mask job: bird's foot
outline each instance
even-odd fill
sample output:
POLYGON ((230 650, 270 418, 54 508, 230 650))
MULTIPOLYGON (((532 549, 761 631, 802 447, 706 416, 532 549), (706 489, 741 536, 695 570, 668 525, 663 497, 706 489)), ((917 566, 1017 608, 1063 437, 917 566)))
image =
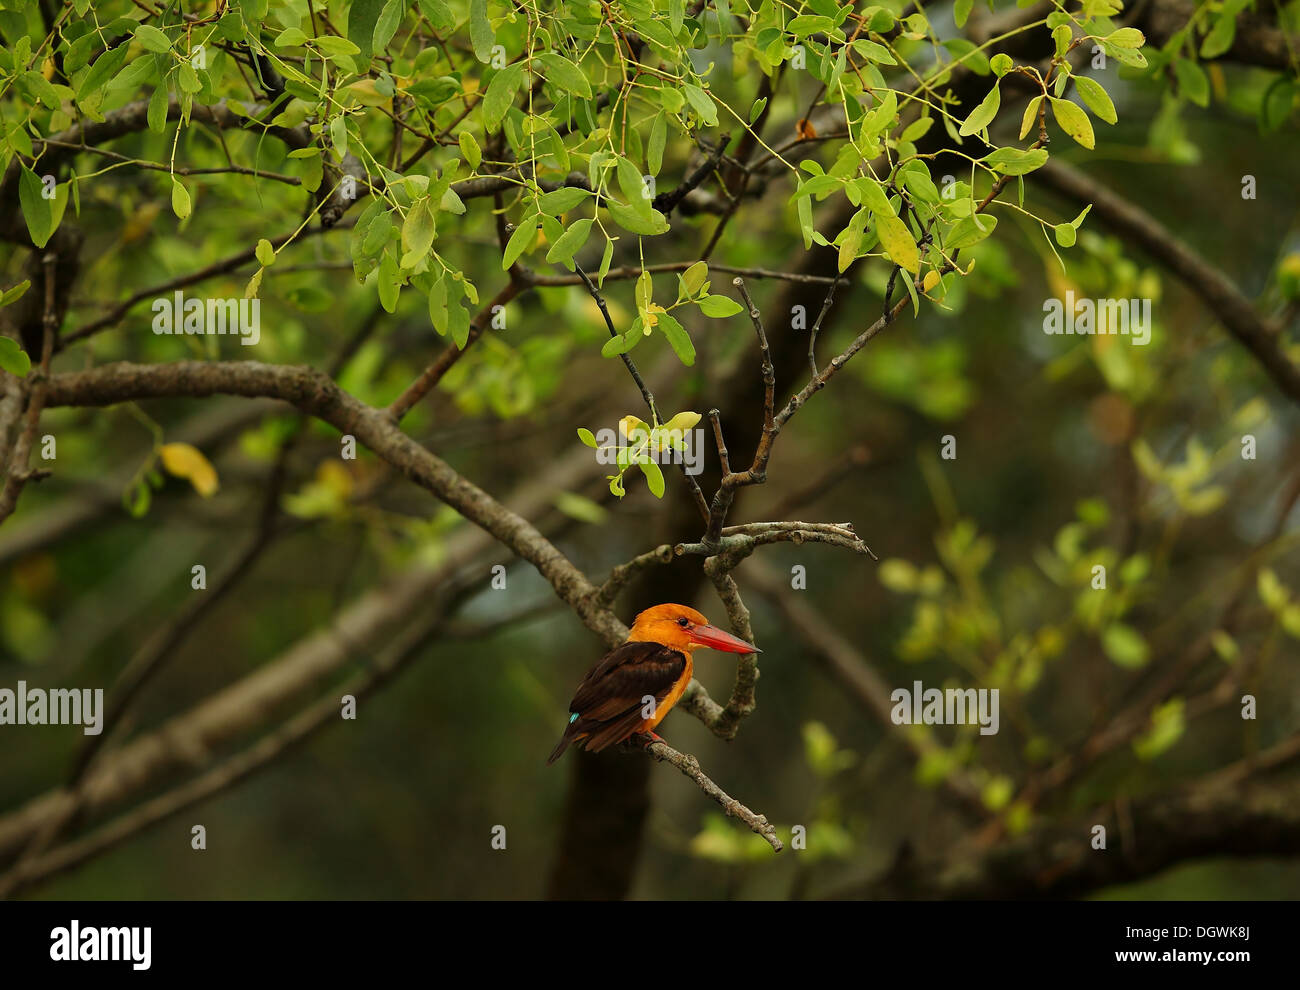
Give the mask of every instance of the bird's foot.
POLYGON ((647 738, 643 744, 644 747, 647 748, 654 743, 658 742, 667 745, 666 740, 653 731, 645 733, 647 738))

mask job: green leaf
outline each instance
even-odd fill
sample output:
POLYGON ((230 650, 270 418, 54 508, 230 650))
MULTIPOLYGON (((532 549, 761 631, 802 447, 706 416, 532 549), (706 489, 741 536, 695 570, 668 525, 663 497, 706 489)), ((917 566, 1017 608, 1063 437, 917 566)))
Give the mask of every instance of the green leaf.
POLYGON ((422 198, 414 204, 408 212, 403 225, 401 239, 405 253, 401 260, 401 268, 411 268, 428 254, 436 235, 436 221, 428 198, 422 198))
POLYGON ((664 149, 666 144, 667 130, 667 117, 665 113, 660 113, 656 117, 651 129, 647 149, 647 165, 649 174, 657 176, 661 169, 664 149))
POLYGON ((1203 40, 1200 50, 1200 58, 1205 59, 1215 59, 1230 50, 1235 39, 1237 12, 1229 10, 1221 13, 1210 31, 1203 40))
POLYGON ((894 215, 894 209, 884 189, 874 177, 868 176, 863 176, 854 181, 854 187, 860 195, 862 204, 871 211, 879 215, 894 215))
POLYGON ((305 45, 309 40, 307 35, 301 30, 297 28, 287 28, 275 37, 272 43, 277 48, 297 47, 305 45))
POLYGON ((490 60, 492 51, 496 39, 488 17, 486 0, 471 0, 470 5, 469 33, 475 56, 481 63, 486 63, 490 60))
POLYGON ((1103 40, 1101 46, 1104 52, 1110 57, 1114 58, 1127 66, 1138 68, 1147 68, 1148 62, 1140 51, 1117 46, 1103 40))
POLYGON ((598 271, 598 286, 603 286, 605 278, 609 271, 612 262, 614 250, 614 240, 607 235, 602 253, 602 259, 598 271))
POLYGON ((1265 92, 1260 109, 1261 124, 1266 132, 1274 131, 1280 128, 1291 115, 1297 90, 1296 83, 1280 75, 1265 92))
POLYGON ((1076 228, 1071 224, 1064 223, 1053 226, 1053 229, 1055 238, 1060 246, 1067 248, 1071 247, 1075 244, 1077 235, 1076 228))
MULTIPOLYGON (((377 281, 377 288, 381 304, 385 311, 391 314, 395 311, 398 300, 400 296, 401 282, 398 267, 391 251, 385 251, 380 260, 377 281)), ((461 308, 453 306, 448 309, 454 309, 461 308)))
POLYGON ((488 86, 482 102, 484 122, 487 131, 493 131, 497 129, 514 100, 517 92, 524 81, 524 66, 520 63, 515 63, 507 66, 496 74, 488 86))
POLYGON ((19 187, 19 195, 20 205, 33 243, 38 248, 43 248, 55 230, 52 201, 44 199, 42 180, 33 172, 20 162, 19 187))
POLYGON ((384 7, 384 0, 353 0, 348 13, 348 38, 359 48, 358 66, 364 66, 369 64, 372 52, 372 41, 376 24, 380 14, 384 7))
POLYGON ((1211 642, 1215 651, 1225 663, 1233 663, 1239 658, 1240 648, 1234 639, 1224 629, 1217 629, 1210 633, 1211 642))
POLYGON ((688 298, 693 298, 699 294, 708 279, 708 264, 703 261, 698 261, 682 273, 680 277, 684 296, 688 298))
POLYGON ((50 82, 45 77, 32 69, 22 74, 21 80, 31 91, 36 98, 46 107, 52 109, 59 109, 61 105, 58 93, 50 82))
POLYGON ((125 42, 101 54, 77 88, 76 96, 78 103, 83 103, 103 86, 115 75, 127 56, 129 43, 125 42))
POLYGON ((1135 50, 1141 48, 1145 43, 1145 37, 1139 29, 1125 27, 1116 31, 1102 39, 1118 48, 1135 50))
POLYGON ((507 243, 502 262, 502 270, 508 270, 515 262, 535 241, 538 234, 537 218, 535 215, 528 218, 515 229, 507 243))
POLYGON ((1072 32, 1068 23, 1063 23, 1052 29, 1052 35, 1055 46, 1055 52, 1058 57, 1064 56, 1069 48, 1073 37, 1072 32))
POLYGON ((609 514, 607 510, 598 503, 584 496, 569 492, 561 491, 556 494, 554 500, 557 509, 566 515, 578 521, 598 525, 603 524, 607 519, 609 514))
POLYGON ((546 80, 562 89, 588 100, 592 98, 592 92, 589 81, 580 67, 568 59, 554 52, 547 52, 540 55, 538 59, 546 69, 546 80))
POLYGON ((405 13, 406 0, 387 0, 376 22, 372 38, 372 51, 381 52, 385 50, 395 34, 405 13))
POLYGON ((187 61, 181 61, 176 76, 179 89, 183 92, 191 95, 200 91, 203 85, 193 65, 187 61))
POLYGON ((1050 103, 1054 117, 1063 130, 1079 144, 1090 150, 1095 147, 1095 135, 1090 121, 1084 110, 1070 100, 1054 98, 1050 98, 1050 103))
POLYGON ((839 240, 839 247, 837 259, 837 271, 841 273, 845 271, 861 253, 861 249, 866 233, 865 211, 859 211, 849 223, 839 240))
POLYGON ((345 116, 341 114, 330 120, 329 129, 332 144, 340 159, 347 155, 348 143, 348 135, 345 116))
POLYGON ((147 124, 150 131, 160 134, 165 128, 169 103, 167 87, 163 85, 158 85, 151 95, 147 110, 147 124))
POLYGON ((269 267, 274 264, 276 257, 276 253, 271 243, 268 239, 263 238, 258 240, 255 250, 255 255, 258 262, 264 267, 269 267))
POLYGON ((1287 604, 1289 600, 1289 592, 1279 579, 1273 568, 1265 567, 1260 570, 1257 575, 1257 590, 1262 601, 1269 610, 1276 613, 1282 610, 1287 604))
POLYGON ((1116 665, 1126 669, 1136 669, 1145 665, 1149 658, 1149 647, 1141 635, 1131 627, 1120 623, 1113 623, 1105 629, 1102 635, 1102 646, 1105 653, 1116 665))
POLYGON ((985 165, 1007 175, 1022 175, 1027 174, 1041 167, 1048 160, 1048 152, 1044 149, 1032 149, 1024 150, 1007 147, 999 149, 991 153, 981 161, 985 165))
POLYGON ((458 349, 464 349, 468 341, 471 319, 468 311, 459 300, 448 305, 449 327, 453 341, 458 349))
POLYGON ((31 285, 30 279, 26 279, 21 282, 4 291, 0 298, 0 307, 8 306, 20 299, 27 292, 31 285))
POLYGON ((988 126, 994 119, 1000 106, 1000 92, 996 83, 983 101, 975 108, 962 124, 959 130, 960 136, 967 136, 978 133, 988 126))
POLYGON ((127 512, 134 518, 142 518, 149 510, 152 494, 149 484, 143 478, 137 483, 123 491, 123 505, 127 512))
POLYGON ((331 35, 324 35, 314 39, 314 44, 322 53, 332 56, 354 56, 360 53, 359 46, 347 39, 331 35))
POLYGON ((657 326, 664 334, 677 356, 685 366, 692 366, 695 360, 696 352, 692 341, 688 333, 678 321, 668 313, 659 313, 657 326))
POLYGON ((591 431, 585 428, 579 428, 577 432, 580 439, 583 444, 591 448, 596 448, 598 445, 594 435, 591 431))
POLYGON ((1080 96, 1088 107, 1102 120, 1109 124, 1115 124, 1117 120, 1117 114, 1113 102, 1102 85, 1092 78, 1085 76, 1075 76, 1075 84, 1080 96))
POLYGON ((1141 760, 1151 760, 1170 749, 1184 734, 1186 723, 1184 698, 1175 697, 1154 709, 1152 713, 1150 729, 1135 739, 1132 744, 1135 753, 1141 760))
POLYGON ((646 478, 649 489, 657 498, 662 498, 665 492, 665 481, 659 465, 649 456, 638 462, 639 466, 646 478))
POLYGON ((743 308, 739 303, 729 297, 718 295, 708 295, 699 300, 699 306, 703 315, 710 318, 727 318, 742 312, 743 308))
POLYGON ((623 158, 619 158, 617 164, 617 175, 619 186, 628 205, 634 209, 644 217, 648 217, 651 206, 650 197, 646 195, 647 187, 641 174, 630 160, 623 158))
POLYGON ((944 247, 949 251, 970 247, 990 236, 997 224, 999 218, 992 216, 986 216, 980 215, 977 220, 974 216, 962 218, 954 224, 948 236, 944 242, 944 247))
POLYGON ((611 338, 604 343, 601 350, 602 356, 607 357, 617 356, 625 353, 633 347, 641 335, 637 334, 622 334, 611 338))
POLYGON ((559 238, 555 240, 546 256, 548 262, 562 262, 570 271, 574 270, 573 258, 586 242, 591 228, 594 222, 592 218, 586 218, 577 221, 569 226, 559 238))
POLYGON ((1195 104, 1202 107, 1208 106, 1210 93, 1208 78, 1199 65, 1189 59, 1183 58, 1174 62, 1174 72, 1179 84, 1180 91, 1195 104))
POLYGON ((607 199, 606 207, 611 217, 619 226, 632 233, 649 236, 666 233, 670 226, 660 211, 650 209, 648 217, 631 207, 607 199))
POLYGON ((472 133, 468 130, 462 129, 458 137, 458 144, 462 154, 471 169, 478 169, 482 159, 481 149, 472 133))
POLYGON ((1027 136, 1036 124, 1039 108, 1044 97, 1040 95, 1029 101, 1023 114, 1019 138, 1022 140, 1027 136))
POLYGON ((446 31, 456 26, 456 20, 444 0, 419 0, 419 8, 437 31, 446 31))
POLYGON ((173 177, 172 182, 171 203, 174 213, 179 219, 183 220, 191 214, 191 199, 189 193, 180 181, 173 177))
POLYGON ((31 366, 30 358, 16 341, 8 337, 0 336, 0 368, 20 378, 25 377, 29 371, 31 366))
POLYGON ((147 51, 158 53, 164 53, 169 51, 171 46, 170 40, 164 32, 150 25, 141 24, 134 29, 134 36, 147 51))
POLYGON ((703 123, 708 127, 716 126, 718 122, 717 109, 711 97, 701 88, 687 83, 683 88, 684 95, 703 123))
POLYGON ((538 205, 542 213, 551 216, 558 216, 576 207, 593 194, 588 191, 578 187, 564 187, 541 195, 538 199, 538 205))

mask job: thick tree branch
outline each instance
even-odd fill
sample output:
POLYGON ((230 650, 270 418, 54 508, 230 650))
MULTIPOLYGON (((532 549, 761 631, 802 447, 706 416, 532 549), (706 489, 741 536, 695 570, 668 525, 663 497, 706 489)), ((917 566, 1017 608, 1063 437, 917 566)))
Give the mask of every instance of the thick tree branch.
POLYGON ((886 874, 872 882, 836 891, 831 897, 885 899, 1055 899, 1077 897, 1105 887, 1147 878, 1177 863, 1208 857, 1236 856, 1247 857, 1292 856, 1300 854, 1300 779, 1259 781, 1213 778, 1173 793, 1123 800, 1124 830, 1119 827, 1121 811, 1113 804, 1061 821, 1044 822, 1021 835, 985 849, 966 842, 933 859, 917 860, 905 851, 886 874), (1094 827, 1100 825, 1106 828, 1107 848, 1093 849, 1094 827), (1133 835, 1133 843, 1122 842, 1124 832, 1133 835))
POLYGON ((596 604, 595 586, 526 519, 506 508, 399 429, 385 411, 368 406, 339 388, 328 376, 310 367, 270 365, 257 362, 183 362, 159 365, 111 364, 89 371, 52 376, 48 405, 107 405, 144 398, 185 397, 198 398, 218 394, 280 399, 356 438, 410 480, 423 487, 533 565, 592 631, 611 646, 623 640, 627 630, 612 613, 596 604))

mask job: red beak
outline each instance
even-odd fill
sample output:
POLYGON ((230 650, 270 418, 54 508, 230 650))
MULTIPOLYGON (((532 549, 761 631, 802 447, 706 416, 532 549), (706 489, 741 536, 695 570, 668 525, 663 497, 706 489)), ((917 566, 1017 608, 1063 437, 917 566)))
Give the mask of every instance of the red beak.
POLYGON ((690 639, 698 645, 725 652, 743 654, 755 654, 763 652, 756 647, 712 625, 694 627, 690 632, 690 639))

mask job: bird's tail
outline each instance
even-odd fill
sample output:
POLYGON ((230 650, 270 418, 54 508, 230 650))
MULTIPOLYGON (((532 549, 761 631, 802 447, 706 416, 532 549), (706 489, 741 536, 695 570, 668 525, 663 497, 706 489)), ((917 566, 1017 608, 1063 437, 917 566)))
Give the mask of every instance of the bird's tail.
POLYGON ((559 741, 547 760, 547 766, 551 765, 559 759, 574 740, 580 738, 586 734, 575 731, 576 715, 569 723, 559 741))
POLYGON ((574 739, 567 728, 565 732, 550 755, 547 761, 548 766, 554 763, 560 758, 574 739))

